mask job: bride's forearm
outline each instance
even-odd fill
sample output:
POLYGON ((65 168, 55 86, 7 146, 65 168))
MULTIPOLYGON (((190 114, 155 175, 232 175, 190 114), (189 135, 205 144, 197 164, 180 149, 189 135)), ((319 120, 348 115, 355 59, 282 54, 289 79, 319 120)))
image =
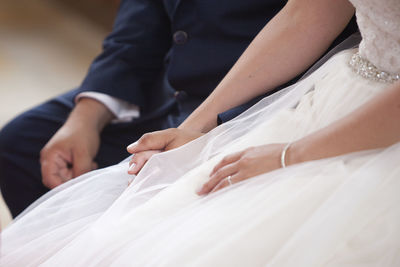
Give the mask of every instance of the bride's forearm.
POLYGON ((328 0, 291 0, 264 28, 257 36, 225 77, 210 96, 202 103, 180 127, 181 128, 206 132, 215 127, 217 114, 239 105, 288 81, 303 71, 319 58, 344 28, 352 16, 354 11, 352 6, 345 0, 332 1, 328 0))
POLYGON ((293 164, 313 160, 336 156, 353 152, 372 149, 383 148, 400 141, 400 81, 389 87, 383 92, 357 109, 347 116, 318 131, 299 140, 293 143, 289 149, 287 155, 287 164, 293 164))

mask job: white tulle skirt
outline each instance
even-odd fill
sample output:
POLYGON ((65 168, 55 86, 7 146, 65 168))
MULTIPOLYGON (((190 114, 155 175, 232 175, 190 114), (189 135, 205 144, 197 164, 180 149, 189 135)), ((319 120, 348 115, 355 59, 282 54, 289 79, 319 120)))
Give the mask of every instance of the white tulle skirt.
POLYGON ((280 97, 271 104, 270 98, 266 98, 244 114, 234 120, 215 129, 210 133, 178 149, 154 156, 128 188, 127 162, 81 176, 50 192, 36 202, 2 233, 0 266, 85 266, 174 266, 230 266, 280 266, 400 266, 400 144, 385 149, 362 152, 295 165, 258 176, 236 184, 216 193, 201 197, 195 193, 207 179, 210 171, 223 156, 250 146, 269 143, 294 141, 344 116, 384 90, 388 85, 367 80, 353 73, 347 64, 354 51, 348 50, 335 56, 307 78, 280 93, 280 97))

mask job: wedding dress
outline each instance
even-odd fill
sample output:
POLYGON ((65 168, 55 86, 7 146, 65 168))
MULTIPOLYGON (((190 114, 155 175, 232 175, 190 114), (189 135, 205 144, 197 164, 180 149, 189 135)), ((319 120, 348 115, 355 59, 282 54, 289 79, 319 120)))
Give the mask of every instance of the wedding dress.
POLYGON ((32 205, 2 233, 0 266, 141 266, 253 266, 400 266, 400 145, 299 164, 260 175, 203 197, 195 193, 207 179, 211 170, 223 156, 250 146, 293 141, 319 129, 346 115, 386 89, 390 84, 399 79, 400 67, 400 0, 351 0, 356 8, 359 26, 363 39, 359 48, 344 51, 334 56, 315 72, 295 85, 281 92, 279 98, 268 106, 268 97, 234 120, 215 129, 208 134, 178 149, 154 156, 128 188, 127 162, 83 175, 51 191, 32 205))

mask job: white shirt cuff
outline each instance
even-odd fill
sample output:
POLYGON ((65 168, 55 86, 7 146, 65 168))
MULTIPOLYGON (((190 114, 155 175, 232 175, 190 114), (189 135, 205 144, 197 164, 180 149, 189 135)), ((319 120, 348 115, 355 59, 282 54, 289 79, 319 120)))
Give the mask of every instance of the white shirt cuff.
POLYGON ((91 98, 98 101, 107 107, 113 114, 116 118, 111 122, 114 123, 125 122, 129 122, 136 118, 140 118, 140 111, 139 106, 135 105, 123 100, 102 93, 94 92, 84 92, 77 95, 75 99, 76 104, 81 98, 87 97, 85 98, 91 98))

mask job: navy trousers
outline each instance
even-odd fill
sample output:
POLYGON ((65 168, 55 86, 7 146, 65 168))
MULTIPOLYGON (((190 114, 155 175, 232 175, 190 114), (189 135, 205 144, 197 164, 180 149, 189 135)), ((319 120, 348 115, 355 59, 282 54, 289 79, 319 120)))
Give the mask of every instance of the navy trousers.
MULTIPOLYGON (((73 101, 74 91, 71 91, 34 108, 20 115, 7 124, 0 132, 0 185, 1 191, 13 217, 16 216, 48 190, 42 183, 39 159, 39 154, 42 148, 64 123, 72 109, 74 105, 73 101)), ((155 118, 124 123, 111 124, 105 127, 101 135, 101 144, 95 160, 101 168, 120 162, 129 155, 126 151, 126 146, 141 137, 144 133, 177 126, 201 103, 202 99, 183 97, 177 97, 177 105, 172 111, 155 118)))

